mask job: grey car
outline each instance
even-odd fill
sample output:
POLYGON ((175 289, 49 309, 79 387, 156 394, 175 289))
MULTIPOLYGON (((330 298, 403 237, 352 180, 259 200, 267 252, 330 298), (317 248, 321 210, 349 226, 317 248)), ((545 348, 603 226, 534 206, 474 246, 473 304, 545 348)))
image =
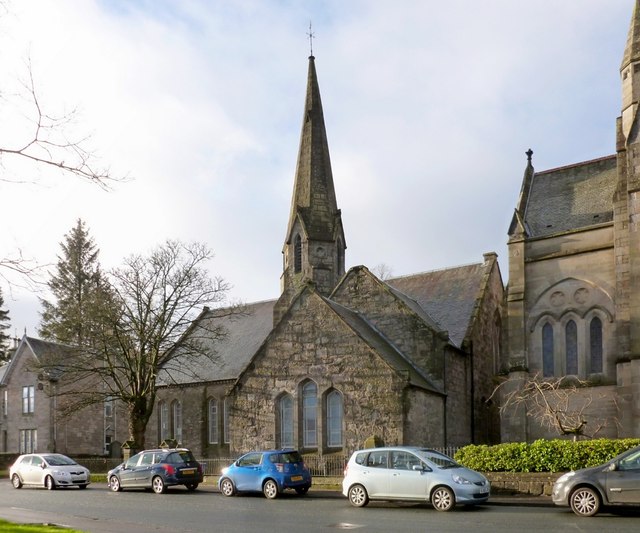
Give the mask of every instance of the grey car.
POLYGON ((19 489, 24 485, 43 487, 51 490, 61 487, 78 487, 84 490, 90 483, 90 473, 88 469, 80 465, 65 455, 54 453, 34 453, 19 456, 10 468, 9 474, 11 482, 14 488, 19 489))
POLYGON ((471 505, 486 502, 490 494, 490 483, 482 474, 462 466, 449 457, 432 449, 416 447, 384 447, 360 450, 353 453, 347 465, 342 485, 342 492, 355 507, 363 507, 371 500, 429 501, 437 511, 452 511, 457 503, 471 505))
POLYGON ((599 466, 572 471, 564 474, 556 480, 553 487, 552 498, 554 503, 558 505, 570 506, 574 513, 580 516, 593 516, 604 506, 631 505, 640 505, 640 445, 627 451, 599 466))

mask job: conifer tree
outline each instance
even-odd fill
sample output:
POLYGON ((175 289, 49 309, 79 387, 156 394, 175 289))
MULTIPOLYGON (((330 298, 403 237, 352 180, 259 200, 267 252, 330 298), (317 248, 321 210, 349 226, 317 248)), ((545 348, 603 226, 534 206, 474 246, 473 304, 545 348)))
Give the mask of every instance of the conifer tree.
POLYGON ((79 218, 76 225, 60 244, 62 252, 58 257, 56 272, 51 275, 48 285, 55 299, 54 303, 41 298, 42 305, 40 335, 46 339, 70 345, 81 346, 92 343, 92 334, 99 325, 102 311, 112 300, 108 283, 101 273, 98 257, 99 251, 84 222, 79 218))
POLYGON ((0 361, 5 361, 8 356, 9 343, 10 337, 5 331, 5 330, 9 329, 9 311, 4 309, 3 310, 4 302, 1 288, 0 290, 0 361))

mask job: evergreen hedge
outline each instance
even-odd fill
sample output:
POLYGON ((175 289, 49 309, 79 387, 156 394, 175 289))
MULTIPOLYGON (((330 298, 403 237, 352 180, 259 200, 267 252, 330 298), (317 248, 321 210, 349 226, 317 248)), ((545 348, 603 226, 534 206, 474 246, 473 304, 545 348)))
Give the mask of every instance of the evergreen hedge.
POLYGON ((490 446, 486 445, 469 445, 459 449, 455 454, 454 459, 461 464, 471 469, 483 472, 562 472, 599 465, 607 461, 630 448, 640 445, 640 438, 630 439, 599 439, 579 441, 564 440, 558 439, 548 440, 540 439, 530 444, 524 443, 508 443, 490 446))

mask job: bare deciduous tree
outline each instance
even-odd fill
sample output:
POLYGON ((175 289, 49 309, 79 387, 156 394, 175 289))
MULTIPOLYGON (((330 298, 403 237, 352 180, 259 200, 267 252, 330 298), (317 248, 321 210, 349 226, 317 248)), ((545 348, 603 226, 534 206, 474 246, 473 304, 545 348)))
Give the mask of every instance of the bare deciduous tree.
POLYGON ((490 399, 498 398, 500 402, 500 411, 502 415, 512 409, 523 408, 527 416, 544 428, 566 436, 593 438, 613 420, 589 415, 589 409, 594 399, 595 390, 588 381, 582 380, 574 376, 543 378, 537 374, 523 380, 518 378, 505 380, 495 388, 490 399))
MULTIPOLYGON (((115 306, 106 306, 102 330, 95 335, 91 345, 79 347, 72 356, 65 354, 64 360, 48 361, 47 372, 58 372, 64 385, 58 391, 67 412, 72 412, 85 406, 113 399, 121 400, 128 410, 130 438, 140 447, 144 447, 146 427, 154 408, 158 375, 171 369, 197 378, 198 368, 192 359, 203 357, 215 360, 214 343, 225 334, 216 321, 194 321, 202 309, 225 300, 229 286, 220 278, 210 279, 203 264, 211 258, 211 252, 200 243, 185 244, 169 240, 146 257, 132 256, 126 260, 124 266, 111 272, 111 287, 115 296, 115 306)), ((241 312, 241 306, 230 306, 219 312, 229 314, 241 312)))

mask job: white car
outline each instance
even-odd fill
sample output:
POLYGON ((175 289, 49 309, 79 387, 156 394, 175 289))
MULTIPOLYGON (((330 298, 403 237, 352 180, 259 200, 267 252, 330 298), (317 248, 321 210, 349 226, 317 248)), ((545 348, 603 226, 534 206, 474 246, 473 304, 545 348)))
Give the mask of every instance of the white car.
POLYGON ((460 465, 448 456, 431 449, 415 447, 386 447, 360 450, 353 453, 345 469, 342 492, 355 507, 363 507, 371 500, 429 501, 437 511, 451 511, 457 503, 468 505, 486 502, 490 494, 490 482, 481 474, 460 465))
POLYGON ((28 454, 19 456, 15 462, 10 468, 10 479, 14 488, 19 489, 24 485, 43 487, 52 490, 61 487, 77 487, 84 489, 90 484, 90 473, 88 469, 80 465, 65 455, 54 453, 40 453, 36 454, 28 454))

